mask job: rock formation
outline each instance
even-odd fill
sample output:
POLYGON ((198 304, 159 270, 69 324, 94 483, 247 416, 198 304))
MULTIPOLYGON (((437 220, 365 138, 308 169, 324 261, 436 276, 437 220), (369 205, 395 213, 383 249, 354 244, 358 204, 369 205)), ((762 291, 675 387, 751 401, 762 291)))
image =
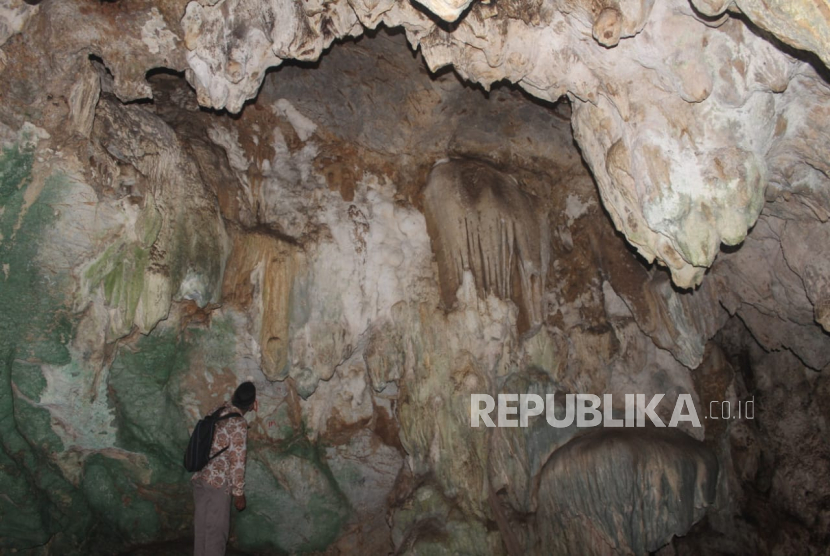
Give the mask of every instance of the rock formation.
POLYGON ((250 375, 259 389, 260 409, 249 422, 248 509, 233 518, 231 549, 240 554, 324 553, 329 554, 822 554, 830 540, 830 444, 826 440, 830 317, 829 245, 830 14, 820 2, 738 0, 600 1, 210 0, 0 1, 0 487, 0 552, 37 555, 189 553, 192 497, 181 459, 190 426, 250 375), (555 428, 540 414, 521 427, 471 427, 471 394, 561 396, 575 393, 608 397, 610 415, 623 413, 625 394, 663 395, 655 414, 667 422, 678 400, 689 400, 702 420, 666 430, 555 428))
POLYGON ((544 547, 556 553, 605 554, 628 553, 641 554, 655 551, 669 543, 674 535, 682 535, 705 514, 705 508, 714 502, 717 479, 717 462, 715 456, 702 445, 684 435, 659 434, 659 429, 623 429, 619 431, 605 430, 576 438, 554 454, 540 476, 539 509, 537 517, 544 547))
POLYGON ((471 160, 440 161, 431 171, 424 190, 425 214, 438 264, 443 303, 451 309, 456 301, 456 292, 463 282, 465 273, 471 272, 481 299, 493 295, 502 299, 513 299, 520 310, 519 317, 523 329, 541 324, 544 282, 549 260, 549 233, 545 215, 538 213, 541 205, 537 199, 521 190, 515 180, 482 163, 471 160))

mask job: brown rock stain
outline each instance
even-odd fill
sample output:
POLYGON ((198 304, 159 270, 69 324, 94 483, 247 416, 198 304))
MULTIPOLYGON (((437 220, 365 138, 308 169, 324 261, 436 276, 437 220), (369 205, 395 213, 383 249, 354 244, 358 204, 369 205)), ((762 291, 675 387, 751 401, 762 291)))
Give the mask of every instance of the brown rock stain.
POLYGON ((262 371, 271 379, 276 379, 287 365, 288 347, 289 303, 294 278, 302 262, 302 255, 296 246, 260 231, 256 232, 236 232, 232 234, 233 247, 224 278, 223 291, 225 303, 243 310, 250 308, 260 312, 261 326, 259 339, 262 350, 262 371))

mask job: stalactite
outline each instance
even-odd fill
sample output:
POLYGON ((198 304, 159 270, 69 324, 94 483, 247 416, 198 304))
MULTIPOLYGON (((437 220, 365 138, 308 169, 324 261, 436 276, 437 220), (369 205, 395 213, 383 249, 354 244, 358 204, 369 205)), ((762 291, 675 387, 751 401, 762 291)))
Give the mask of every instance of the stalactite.
POLYGON ((480 298, 492 294, 502 299, 513 299, 520 308, 520 321, 535 326, 542 322, 542 295, 549 256, 549 243, 546 217, 541 209, 539 200, 520 189, 515 179, 480 161, 456 159, 436 165, 431 173, 424 191, 426 217, 434 251, 438 261, 442 298, 445 308, 452 308, 456 300, 456 291, 462 282, 465 270, 472 272, 480 298), (514 273, 519 277, 520 284, 514 283, 514 273))

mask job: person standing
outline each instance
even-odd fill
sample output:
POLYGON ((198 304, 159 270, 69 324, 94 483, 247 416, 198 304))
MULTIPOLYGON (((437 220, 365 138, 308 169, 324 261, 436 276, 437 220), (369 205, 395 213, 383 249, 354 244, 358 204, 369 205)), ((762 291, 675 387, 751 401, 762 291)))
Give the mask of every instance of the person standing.
POLYGON ((247 423, 243 416, 248 412, 258 410, 255 384, 249 381, 239 385, 234 393, 231 402, 212 410, 222 409, 220 415, 239 414, 216 423, 211 451, 212 458, 204 468, 192 477, 195 507, 194 528, 195 535, 194 556, 224 556, 227 544, 230 522, 230 510, 231 496, 236 510, 241 511, 247 506, 244 492, 247 449, 247 423))

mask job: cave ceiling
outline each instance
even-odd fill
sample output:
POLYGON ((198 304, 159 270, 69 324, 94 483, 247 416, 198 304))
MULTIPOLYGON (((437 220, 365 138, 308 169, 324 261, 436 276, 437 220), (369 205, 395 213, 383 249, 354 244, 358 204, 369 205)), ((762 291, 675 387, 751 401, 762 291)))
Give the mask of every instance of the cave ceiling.
MULTIPOLYGON (((113 92, 124 102, 152 97, 146 73, 160 67, 183 72, 202 106, 237 113, 258 93, 269 70, 291 60, 314 62, 335 44, 381 26, 402 29, 411 48, 416 49, 432 72, 450 66, 465 80, 489 90, 496 82, 509 81, 536 98, 554 102, 564 95, 572 102, 574 136, 598 184, 603 202, 617 228, 648 262, 655 260, 669 269, 675 284, 683 288, 698 286, 722 247, 740 244, 763 210, 780 217, 824 221, 828 215, 826 116, 829 13, 815 2, 633 1, 614 2, 546 1, 497 2, 306 2, 243 0, 175 2, 48 2, 33 6, 18 0, 5 2, 1 42, 5 42, 41 11, 31 29, 56 67, 69 68, 91 54, 101 59, 113 76, 113 92)), ((815 291, 812 296, 823 301, 827 293, 815 291)))

